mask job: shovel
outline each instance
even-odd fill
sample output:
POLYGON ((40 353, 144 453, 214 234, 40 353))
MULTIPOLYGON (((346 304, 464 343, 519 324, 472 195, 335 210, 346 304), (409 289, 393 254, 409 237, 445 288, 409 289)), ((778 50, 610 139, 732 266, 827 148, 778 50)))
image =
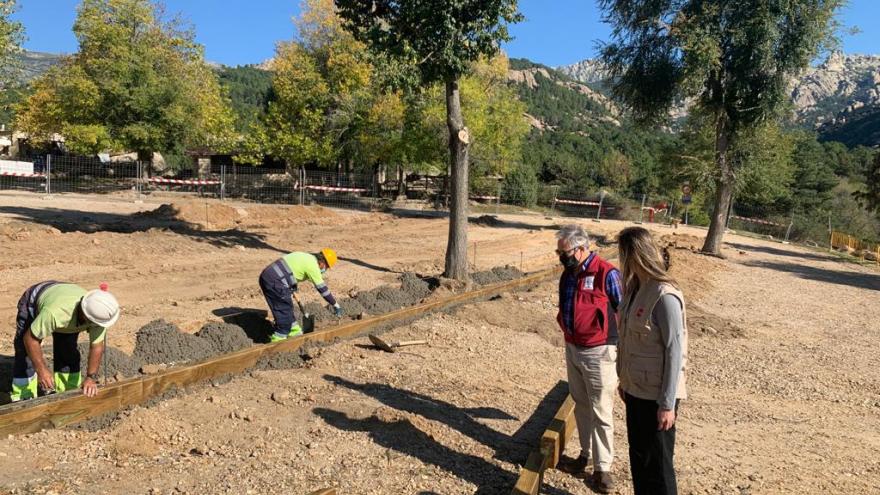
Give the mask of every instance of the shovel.
POLYGON ((306 312, 303 305, 298 298, 294 294, 294 299, 295 299, 299 307, 302 314, 302 326, 304 334, 313 332, 315 328, 315 316, 310 314, 306 312))
POLYGON ((386 352, 394 353, 396 348, 414 345, 424 345, 429 343, 425 340, 403 341, 392 343, 388 343, 377 336, 370 333, 368 336, 371 342, 377 347, 386 352))

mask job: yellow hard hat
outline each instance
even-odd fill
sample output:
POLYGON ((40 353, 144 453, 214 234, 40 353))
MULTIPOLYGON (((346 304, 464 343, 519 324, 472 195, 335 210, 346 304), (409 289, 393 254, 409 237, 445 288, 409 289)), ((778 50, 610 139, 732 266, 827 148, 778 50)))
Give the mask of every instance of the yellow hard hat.
POLYGON ((327 264, 328 268, 332 268, 336 264, 337 260, 337 256, 336 252, 332 249, 328 248, 323 248, 321 252, 327 264))

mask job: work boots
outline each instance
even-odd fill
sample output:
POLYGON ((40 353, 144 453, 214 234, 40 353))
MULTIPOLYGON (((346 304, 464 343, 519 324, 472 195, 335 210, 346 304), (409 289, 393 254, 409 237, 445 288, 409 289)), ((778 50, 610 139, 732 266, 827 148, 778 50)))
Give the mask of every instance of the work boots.
POLYGON ((299 336, 303 335, 302 327, 298 324, 294 324, 291 328, 290 332, 286 335, 274 332, 270 335, 269 342, 274 343, 286 340, 290 338, 299 336))
POLYGON ((589 456, 581 456, 576 458, 564 457, 560 460, 557 466, 557 470, 571 475, 578 478, 586 478, 586 469, 589 463, 589 456))
POLYGON ((613 492, 614 488, 614 482, 610 472, 594 471, 589 483, 596 492, 604 494, 609 494, 613 492))

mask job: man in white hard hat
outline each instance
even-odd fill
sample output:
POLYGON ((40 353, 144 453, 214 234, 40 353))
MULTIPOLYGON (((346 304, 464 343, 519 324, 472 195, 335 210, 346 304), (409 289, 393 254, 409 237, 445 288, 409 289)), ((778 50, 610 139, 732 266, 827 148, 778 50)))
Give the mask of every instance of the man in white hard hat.
POLYGON ((74 284, 46 281, 30 287, 19 300, 14 343, 14 359, 12 385, 10 398, 13 402, 36 397, 40 389, 45 393, 66 391, 82 387, 84 395, 91 397, 97 394, 98 370, 104 350, 105 331, 116 322, 120 313, 118 302, 103 283, 100 289, 88 291, 74 284), (88 332, 90 345, 85 381, 82 379, 77 339, 80 332, 88 332), (52 335, 54 374, 50 372, 42 351, 42 341, 52 335))

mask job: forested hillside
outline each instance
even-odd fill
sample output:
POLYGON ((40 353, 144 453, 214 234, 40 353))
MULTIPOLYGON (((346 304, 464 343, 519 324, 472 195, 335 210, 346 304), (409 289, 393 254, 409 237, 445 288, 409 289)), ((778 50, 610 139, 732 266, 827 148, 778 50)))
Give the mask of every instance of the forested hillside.
POLYGON ((244 132, 255 123, 265 112, 274 95, 272 81, 272 73, 252 66, 241 66, 239 67, 221 67, 216 69, 221 86, 225 89, 230 100, 232 109, 235 115, 236 131, 244 132))
POLYGON ((548 67, 522 59, 513 59, 511 63, 510 83, 527 106, 532 128, 523 151, 523 163, 532 169, 544 183, 560 185, 566 192, 595 192, 601 187, 626 195, 647 192, 656 192, 662 188, 659 170, 662 150, 672 142, 673 136, 665 131, 649 131, 636 128, 620 115, 615 106, 600 93, 584 84, 576 82, 548 67))

